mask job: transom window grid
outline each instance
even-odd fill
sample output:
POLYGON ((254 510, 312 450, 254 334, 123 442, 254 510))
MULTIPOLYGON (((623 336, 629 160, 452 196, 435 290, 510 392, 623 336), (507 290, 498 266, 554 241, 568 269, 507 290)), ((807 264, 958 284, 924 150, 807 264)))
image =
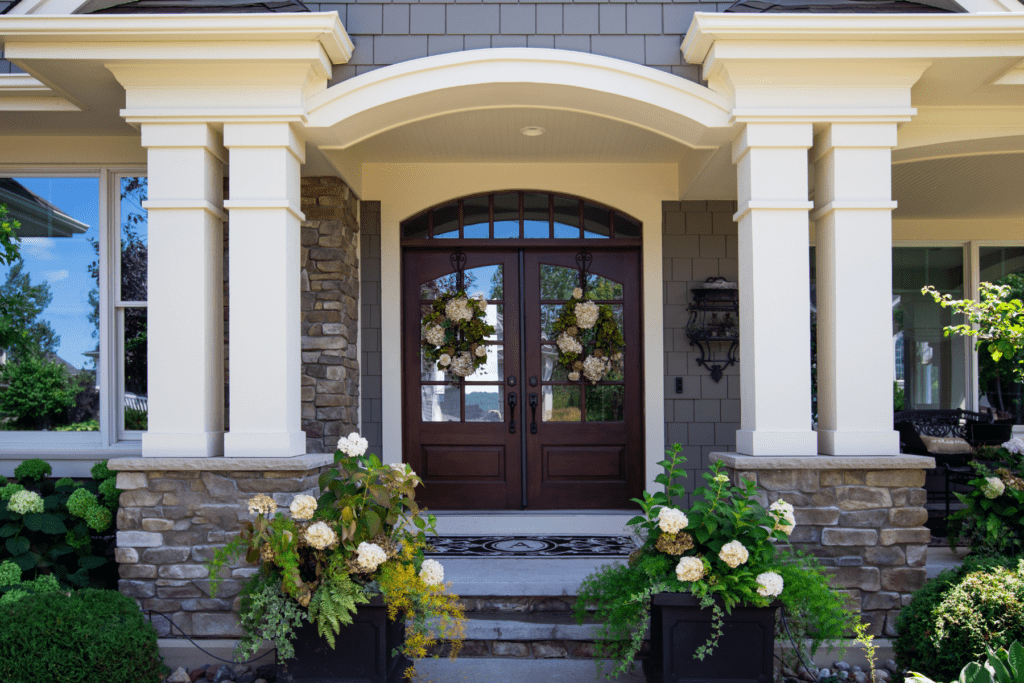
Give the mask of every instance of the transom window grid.
POLYGON ((532 191, 507 191, 470 196, 433 207, 401 223, 403 244, 411 244, 454 239, 467 243, 513 240, 528 244, 534 241, 539 244, 554 239, 567 242, 590 243, 598 239, 603 244, 639 245, 641 239, 642 223, 624 213, 598 203, 572 196, 532 191))

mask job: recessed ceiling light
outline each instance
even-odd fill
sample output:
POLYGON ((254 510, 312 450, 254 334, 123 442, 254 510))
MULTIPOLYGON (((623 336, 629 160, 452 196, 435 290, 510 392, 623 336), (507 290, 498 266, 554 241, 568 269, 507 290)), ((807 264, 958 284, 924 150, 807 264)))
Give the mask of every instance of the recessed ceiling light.
POLYGON ((543 135, 546 132, 544 128, 539 126, 527 126, 522 128, 520 132, 525 136, 531 137, 535 137, 543 135))

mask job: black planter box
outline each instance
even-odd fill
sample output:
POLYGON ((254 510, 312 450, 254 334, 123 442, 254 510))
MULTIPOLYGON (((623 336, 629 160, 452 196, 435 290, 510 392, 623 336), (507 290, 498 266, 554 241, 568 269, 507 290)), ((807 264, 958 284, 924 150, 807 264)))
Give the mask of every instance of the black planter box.
POLYGON ((775 608, 736 607, 724 619, 723 633, 713 653, 702 661, 694 658, 695 650, 705 643, 711 633, 712 609, 700 609, 698 598, 688 594, 663 593, 652 597, 651 631, 651 652, 642 664, 648 683, 676 683, 681 682, 704 683, 770 683, 773 679, 775 608))
POLYGON ((284 662, 286 669, 279 674, 279 681, 299 683, 399 683, 410 661, 401 656, 393 656, 392 651, 404 643, 404 621, 392 622, 387 620, 386 608, 377 596, 368 605, 360 605, 351 625, 343 626, 336 638, 336 646, 333 650, 326 640, 318 634, 316 624, 308 623, 298 630, 295 642, 295 657, 284 662))

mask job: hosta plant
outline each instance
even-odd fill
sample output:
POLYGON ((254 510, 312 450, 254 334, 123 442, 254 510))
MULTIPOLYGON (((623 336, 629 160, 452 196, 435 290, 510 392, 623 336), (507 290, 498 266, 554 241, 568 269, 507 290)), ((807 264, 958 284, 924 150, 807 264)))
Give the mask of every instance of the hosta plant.
MULTIPOLYGON (((1008 650, 1003 648, 995 651, 988 647, 986 660, 982 663, 972 662, 966 665, 961 671, 957 683, 1024 683, 1024 647, 1018 641, 1014 641, 1008 650)), ((906 676, 907 683, 936 683, 929 678, 919 673, 912 672, 906 676)))
MULTIPOLYGON (((305 620, 315 624, 320 635, 334 648, 341 626, 350 624, 357 607, 379 594, 387 607, 389 619, 406 622, 406 637, 401 653, 411 659, 424 658, 439 639, 450 641, 452 657, 458 653, 463 631, 463 611, 457 595, 448 592, 443 582, 443 568, 437 561, 424 558, 428 533, 434 533, 435 518, 423 513, 415 500, 415 488, 423 482, 407 465, 383 465, 375 455, 365 455, 366 441, 354 433, 340 440, 333 468, 320 476, 320 498, 297 494, 286 512, 279 512, 275 500, 261 493, 248 501, 254 520, 243 525, 242 533, 217 553, 210 565, 214 593, 225 566, 240 555, 259 568, 242 590, 240 617, 246 635, 240 640, 238 654, 250 658, 265 639, 273 641, 284 659, 294 656, 295 631, 305 620)), ((411 666, 406 676, 416 675, 411 666)))

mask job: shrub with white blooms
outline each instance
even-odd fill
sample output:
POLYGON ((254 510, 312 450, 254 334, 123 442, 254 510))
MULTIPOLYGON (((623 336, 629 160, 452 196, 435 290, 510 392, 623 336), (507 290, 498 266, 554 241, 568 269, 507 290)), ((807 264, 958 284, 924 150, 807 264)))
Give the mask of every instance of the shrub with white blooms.
POLYGON ((1012 453, 1017 454, 1024 455, 1024 439, 1016 437, 1002 444, 1002 448, 1006 449, 1012 453))
POLYGON ((347 437, 343 437, 339 439, 337 448, 350 457, 360 456, 364 454, 368 447, 368 441, 360 436, 357 432, 352 432, 347 437))
POLYGON ((363 542, 358 545, 356 563, 364 572, 372 572, 376 570, 378 566, 387 560, 386 552, 378 545, 373 543, 363 542))
POLYGON ((307 495, 296 495, 290 506, 290 512, 293 519, 303 521, 311 519, 317 508, 317 500, 313 496, 307 495))
POLYGON ((689 523, 688 519, 684 513, 676 509, 666 507, 662 507, 658 514, 659 528, 664 532, 670 534, 674 534, 686 528, 689 523))
POLYGON ((27 490, 22 490, 14 493, 10 498, 7 505, 8 510, 23 515, 33 513, 42 513, 44 510, 44 501, 38 493, 27 490))
POLYGON ((722 546, 718 557, 730 567, 734 569, 740 565, 746 563, 749 557, 749 552, 738 540, 734 540, 722 546))
POLYGON ((338 543, 338 537, 332 528, 326 522, 317 522, 309 527, 305 533, 306 542, 311 546, 319 550, 323 550, 338 543))
POLYGON ((985 497, 989 499, 993 499, 997 498, 1003 494, 1005 490, 1005 485, 999 477, 987 477, 984 484, 981 485, 981 490, 985 497))
POLYGON ((704 565, 701 559, 694 557, 684 557, 680 559, 675 571, 677 578, 680 582, 690 582, 700 580, 704 575, 704 565))
POLYGON ((758 575, 756 579, 758 586, 757 593, 764 597, 775 597, 781 594, 783 590, 784 584, 783 578, 776 572, 765 572, 758 575))
POLYGON ((780 498, 769 506, 769 510, 776 521, 775 522, 774 530, 783 532, 790 535, 795 527, 794 507, 789 503, 780 498))
POLYGON ((443 567, 438 561, 431 559, 425 559, 422 565, 419 575, 425 584, 429 586, 437 586, 442 584, 444 579, 444 572, 443 567))

